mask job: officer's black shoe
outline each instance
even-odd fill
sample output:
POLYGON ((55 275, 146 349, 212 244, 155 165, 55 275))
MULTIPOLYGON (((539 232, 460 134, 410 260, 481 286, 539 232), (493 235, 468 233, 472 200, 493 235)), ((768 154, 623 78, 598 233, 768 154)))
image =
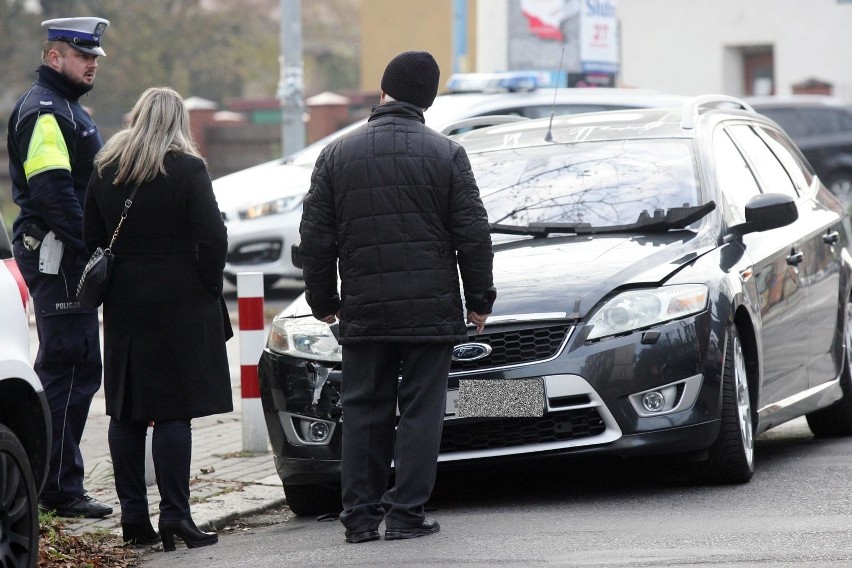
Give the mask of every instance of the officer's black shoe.
POLYGON ((47 512, 51 512, 58 517, 73 518, 100 518, 105 517, 113 513, 113 508, 85 494, 57 503, 41 503, 40 508, 47 512))
POLYGON ((387 527, 385 534, 385 540, 392 540, 407 539, 434 534, 440 532, 440 526, 438 522, 432 519, 424 519, 421 523, 415 526, 403 527, 387 527))
POLYGON ((370 529, 372 530, 355 531, 345 530, 345 541, 348 543, 360 543, 378 540, 380 537, 379 533, 377 529, 370 529))

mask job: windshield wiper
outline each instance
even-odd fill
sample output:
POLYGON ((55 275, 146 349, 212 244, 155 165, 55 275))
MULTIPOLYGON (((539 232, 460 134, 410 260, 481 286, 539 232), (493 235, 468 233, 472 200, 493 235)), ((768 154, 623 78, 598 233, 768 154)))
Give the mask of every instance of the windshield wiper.
POLYGON ((609 232, 627 232, 631 231, 642 232, 663 232, 675 229, 682 229, 703 218, 715 209, 716 205, 714 201, 709 201, 708 203, 694 207, 686 206, 668 209, 664 214, 662 210, 654 210, 653 216, 643 209, 635 223, 617 226, 595 227, 588 230, 578 231, 578 234, 585 234, 609 232))
POLYGON ((502 234, 532 236, 538 238, 546 237, 552 233, 559 233, 578 232, 578 229, 588 229, 590 224, 586 223, 571 224, 567 223, 551 224, 533 223, 528 226, 520 226, 495 223, 491 223, 491 232, 502 234))
POLYGON ((644 209, 640 214, 636 222, 622 225, 593 226, 589 223, 531 223, 527 226, 506 225, 497 223, 491 225, 491 232, 514 235, 526 235, 539 238, 558 233, 573 233, 577 235, 627 232, 663 232, 674 229, 682 229, 701 219, 714 210, 716 206, 714 200, 702 205, 693 207, 686 206, 668 209, 665 213, 661 210, 655 210, 652 216, 644 209))

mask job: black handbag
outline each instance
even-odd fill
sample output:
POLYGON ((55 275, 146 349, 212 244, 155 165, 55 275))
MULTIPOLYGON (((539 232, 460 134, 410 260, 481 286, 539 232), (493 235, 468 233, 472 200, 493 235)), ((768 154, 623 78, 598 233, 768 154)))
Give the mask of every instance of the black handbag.
POLYGON ((99 247, 95 250, 84 269, 77 287, 76 299, 83 306, 94 309, 102 304, 106 295, 114 261, 111 249, 130 208, 138 187, 136 185, 126 201, 118 224, 106 249, 99 247))

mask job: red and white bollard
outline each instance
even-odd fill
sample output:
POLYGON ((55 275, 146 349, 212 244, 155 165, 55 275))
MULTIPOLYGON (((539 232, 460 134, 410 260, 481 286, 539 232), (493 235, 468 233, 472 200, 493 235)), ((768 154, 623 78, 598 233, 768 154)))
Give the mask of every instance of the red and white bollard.
POLYGON ((263 274, 259 272, 246 272, 237 274, 237 288, 239 323, 239 339, 241 375, 243 450, 251 452, 268 452, 268 435, 265 424, 258 379, 258 364, 266 343, 263 309, 264 305, 263 274))

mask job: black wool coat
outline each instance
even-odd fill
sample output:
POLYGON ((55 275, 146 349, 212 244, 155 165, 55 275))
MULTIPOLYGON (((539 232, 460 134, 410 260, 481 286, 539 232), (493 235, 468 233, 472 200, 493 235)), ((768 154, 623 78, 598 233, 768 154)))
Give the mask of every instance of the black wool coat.
MULTIPOLYGON (((117 419, 139 421, 190 418, 231 411, 233 406, 223 318, 220 302, 227 245, 227 235, 204 161, 192 156, 170 153, 165 160, 166 173, 140 186, 112 249, 115 261, 108 292, 103 305, 104 343, 104 385, 107 414, 117 419)), ((89 249, 107 246, 133 187, 114 185, 115 169, 106 170, 102 179, 95 170, 88 185, 84 210, 84 238, 89 249)))
POLYGON ((464 147, 425 126, 421 109, 405 102, 392 102, 375 107, 367 124, 325 147, 316 163, 310 189, 304 203, 300 232, 306 296, 314 316, 321 318, 340 310, 340 344, 364 341, 423 342, 454 342, 467 340, 463 309, 490 314, 495 296, 492 273, 493 257, 488 219, 464 147), (460 296, 459 275, 463 283, 465 303, 460 296), (339 294, 337 287, 337 269, 342 283, 339 294))

